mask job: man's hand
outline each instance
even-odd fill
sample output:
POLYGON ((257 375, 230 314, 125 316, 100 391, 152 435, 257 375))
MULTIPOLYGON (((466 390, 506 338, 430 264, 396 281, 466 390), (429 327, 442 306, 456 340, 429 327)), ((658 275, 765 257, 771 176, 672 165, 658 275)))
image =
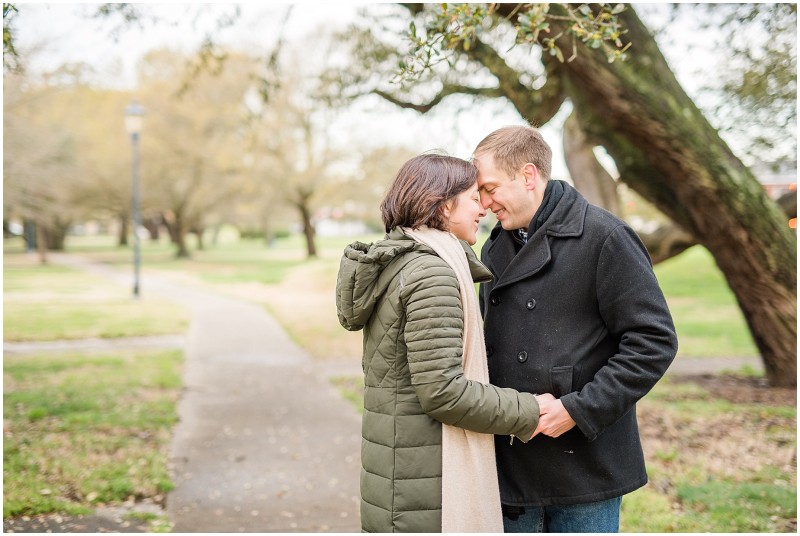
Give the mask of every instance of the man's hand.
MULTIPOLYGON (((547 436, 554 438, 558 437, 573 428, 576 424, 564 407, 562 402, 554 397, 550 400, 540 401, 537 395, 540 406, 540 416, 539 423, 532 437, 532 438, 541 433, 547 436)), ((543 396, 553 397, 548 394, 543 396)))

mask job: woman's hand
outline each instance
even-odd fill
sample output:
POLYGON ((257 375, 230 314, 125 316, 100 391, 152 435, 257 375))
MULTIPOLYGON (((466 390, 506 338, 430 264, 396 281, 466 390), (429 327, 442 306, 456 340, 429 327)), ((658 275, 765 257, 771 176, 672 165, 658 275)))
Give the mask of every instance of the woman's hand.
MULTIPOLYGON (((573 428, 576 424, 560 400, 555 398, 550 394, 540 396, 551 397, 539 403, 540 407, 540 418, 537 428, 534 432, 532 438, 541 433, 552 438, 556 438, 573 428)), ((539 401, 537 395, 537 402, 539 401)))

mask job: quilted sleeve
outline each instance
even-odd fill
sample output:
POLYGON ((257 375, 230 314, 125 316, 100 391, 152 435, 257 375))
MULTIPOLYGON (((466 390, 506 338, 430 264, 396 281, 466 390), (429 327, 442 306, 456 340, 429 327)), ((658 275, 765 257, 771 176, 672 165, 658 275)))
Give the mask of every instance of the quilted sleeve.
POLYGON ((408 350, 408 361, 413 385, 424 411, 435 419, 444 423, 483 433, 506 435, 514 435, 525 441, 529 439, 538 424, 539 409, 534 395, 469 380, 464 377, 462 366, 462 344, 463 316, 457 280, 451 268, 438 257, 425 255, 424 264, 412 262, 401 272, 403 288, 400 295, 406 314, 405 340, 408 350))

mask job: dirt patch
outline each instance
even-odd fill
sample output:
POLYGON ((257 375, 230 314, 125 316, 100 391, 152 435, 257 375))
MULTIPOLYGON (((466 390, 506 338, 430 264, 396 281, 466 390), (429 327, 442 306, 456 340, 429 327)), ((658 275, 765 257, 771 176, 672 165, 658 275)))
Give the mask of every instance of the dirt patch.
POLYGON ((673 482, 689 478, 693 473, 706 472, 710 478, 720 478, 733 481, 747 480, 776 472, 789 480, 787 484, 796 485, 796 414, 783 408, 796 408, 796 389, 769 388, 763 379, 728 375, 698 375, 694 376, 672 376, 668 387, 657 399, 641 401, 637 408, 640 431, 648 465, 656 474, 652 484, 663 493, 671 494, 673 482), (718 401, 725 401, 735 404, 731 410, 717 406, 718 401))
POLYGON ((714 375, 710 374, 694 375, 677 374, 671 378, 673 382, 693 383, 698 385, 709 392, 712 398, 721 398, 733 403, 752 404, 762 404, 770 406, 797 406, 797 389, 781 388, 769 388, 766 379, 762 378, 732 375, 714 375))

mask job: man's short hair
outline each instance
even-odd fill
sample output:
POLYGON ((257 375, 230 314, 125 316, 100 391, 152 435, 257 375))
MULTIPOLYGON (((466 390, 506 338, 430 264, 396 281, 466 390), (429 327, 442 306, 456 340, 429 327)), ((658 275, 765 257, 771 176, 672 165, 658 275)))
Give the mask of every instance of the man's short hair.
POLYGON ((538 130, 529 126, 507 126, 496 130, 487 136, 479 143, 474 152, 474 156, 478 157, 482 154, 491 154, 497 167, 513 178, 527 162, 535 165, 540 175, 546 179, 550 179, 552 160, 552 151, 538 130))

